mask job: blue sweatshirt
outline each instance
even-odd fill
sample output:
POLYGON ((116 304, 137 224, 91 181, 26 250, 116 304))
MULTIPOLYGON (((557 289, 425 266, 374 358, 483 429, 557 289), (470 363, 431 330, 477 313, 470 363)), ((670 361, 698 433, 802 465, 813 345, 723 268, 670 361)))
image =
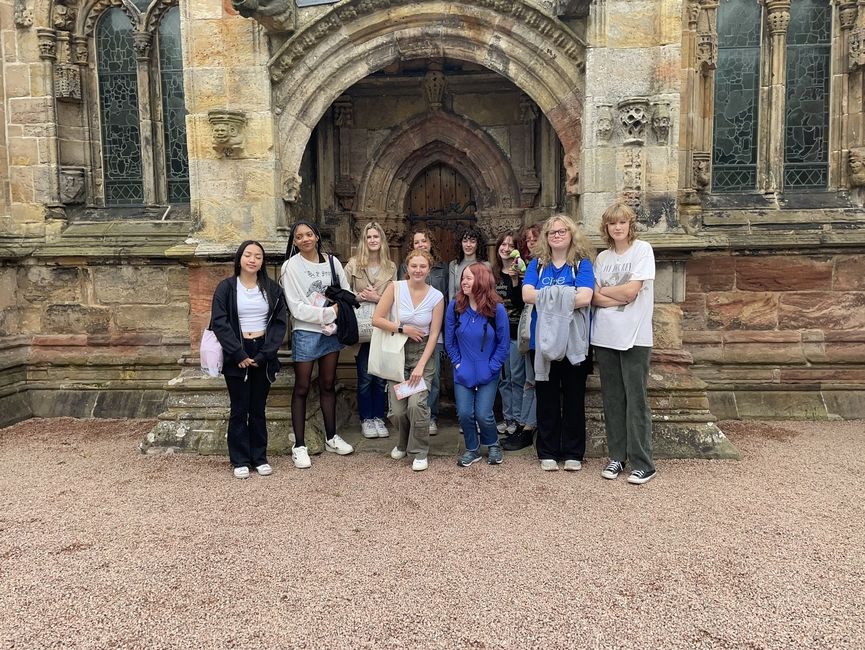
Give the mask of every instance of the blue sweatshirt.
POLYGON ((447 307, 445 317, 445 347, 454 367, 454 382, 470 388, 489 383, 497 377, 509 354, 510 341, 508 316, 504 306, 499 303, 496 308, 494 330, 486 316, 480 315, 469 306, 459 317, 459 325, 457 329, 454 307, 456 301, 452 300, 447 307))

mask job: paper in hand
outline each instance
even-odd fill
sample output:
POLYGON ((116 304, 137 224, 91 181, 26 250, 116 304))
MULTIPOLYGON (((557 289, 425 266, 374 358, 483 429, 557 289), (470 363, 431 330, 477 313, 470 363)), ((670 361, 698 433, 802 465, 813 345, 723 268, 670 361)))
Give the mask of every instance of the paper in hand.
POLYGON ((394 389, 397 399, 401 400, 427 389, 427 385, 422 377, 416 385, 412 386, 407 381, 394 385, 394 389))

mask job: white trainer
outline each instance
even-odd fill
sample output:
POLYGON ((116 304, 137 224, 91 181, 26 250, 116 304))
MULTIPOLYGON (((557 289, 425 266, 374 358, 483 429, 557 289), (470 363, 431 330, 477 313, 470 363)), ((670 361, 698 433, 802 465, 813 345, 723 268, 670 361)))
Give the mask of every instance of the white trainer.
POLYGON ((429 436, 433 436, 437 435, 438 431, 437 422, 434 420, 430 420, 429 427, 429 436))
POLYGON ((540 466, 542 470, 547 471, 558 471, 559 467, 557 461, 553 459, 544 459, 540 461, 540 466))
POLYGON ((245 466, 234 467, 233 473, 234 477, 238 479, 244 479, 249 478, 250 475, 249 468, 245 466))
POLYGON ((255 467, 257 473, 262 476, 268 476, 272 474, 273 470, 270 464, 266 463, 255 467))
POLYGON ((581 461, 572 459, 564 461, 564 471, 578 471, 582 469, 581 461))
POLYGON ((354 450, 352 446, 342 439, 339 435, 335 434, 331 439, 325 441, 325 447, 326 451, 335 453, 339 455, 346 455, 351 454, 354 450))
POLYGON ((425 471, 428 467, 428 459, 426 458, 421 459, 415 458, 412 463, 412 471, 425 471))
POLYGON ((381 418, 375 418, 374 421, 377 431, 378 437, 383 438, 389 437, 389 432, 385 423, 381 418))
POLYGON ((390 453, 391 458, 395 460, 399 460, 403 459, 407 455, 407 451, 401 450, 395 446, 390 453))
POLYGON ((362 421, 362 433, 363 437, 368 439, 375 438, 379 437, 379 431, 375 420, 371 419, 367 419, 362 421))
POLYGON ((311 461, 309 456, 307 446, 302 446, 292 448, 292 457, 295 467, 301 469, 311 467, 311 461))

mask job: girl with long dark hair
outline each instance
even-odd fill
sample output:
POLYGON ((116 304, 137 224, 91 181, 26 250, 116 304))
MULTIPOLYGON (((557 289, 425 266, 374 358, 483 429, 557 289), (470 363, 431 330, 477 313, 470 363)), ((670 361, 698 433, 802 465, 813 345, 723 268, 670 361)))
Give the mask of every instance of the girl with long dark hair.
POLYGON ((243 242, 236 251, 234 262, 234 275, 221 281, 213 294, 210 329, 214 332, 223 350, 223 371, 230 398, 230 410, 227 435, 229 457, 236 478, 247 478, 253 466, 260 475, 267 476, 273 472, 266 455, 268 438, 265 409, 270 386, 280 368, 277 354, 286 332, 287 324, 286 301, 282 288, 268 276, 265 265, 265 254, 262 244, 250 239, 243 242))
POLYGON ((340 350, 344 347, 337 338, 335 328, 338 306, 329 304, 325 296, 326 287, 337 284, 343 289, 351 290, 342 266, 337 258, 323 252, 320 232, 315 225, 307 221, 298 221, 292 226, 280 278, 292 318, 292 352, 295 377, 291 403, 292 424, 295 440, 292 456, 296 468, 309 468, 311 464, 305 440, 306 406, 314 364, 318 360, 318 381, 320 405, 325 428, 325 450, 340 455, 350 454, 355 450, 336 433, 336 401, 335 390, 336 372, 340 350))

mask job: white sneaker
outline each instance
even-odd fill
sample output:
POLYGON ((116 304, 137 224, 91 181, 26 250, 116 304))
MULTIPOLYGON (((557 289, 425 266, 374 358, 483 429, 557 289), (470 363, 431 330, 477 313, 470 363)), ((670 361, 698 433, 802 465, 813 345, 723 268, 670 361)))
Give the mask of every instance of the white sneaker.
POLYGON ((541 469, 545 471, 558 471, 559 467, 557 461, 553 459, 544 459, 540 461, 541 469))
POLYGON ((429 436, 433 436, 437 435, 438 431, 437 422, 433 420, 430 420, 429 429, 429 436))
POLYGON ((412 471, 425 471, 428 467, 428 459, 424 458, 423 459, 415 458, 412 463, 412 471))
POLYGON ((271 475, 273 471, 271 465, 267 463, 260 465, 255 468, 257 473, 262 476, 267 476, 271 475))
POLYGON ((292 457, 295 467, 301 469, 311 467, 311 461, 309 456, 307 446, 302 446, 292 448, 292 457))
POLYGON ((391 458, 395 460, 399 460, 403 459, 407 455, 405 450, 401 450, 395 446, 390 453, 391 458))
POLYGON ((375 418, 373 421, 377 430, 378 437, 383 438, 389 437, 389 432, 384 421, 380 418, 375 418))
POLYGON ((333 452, 339 455, 346 455, 350 454, 354 451, 353 447, 342 439, 339 435, 335 434, 331 439, 325 441, 325 450, 329 452, 333 452))
POLYGON ((371 419, 367 419, 362 421, 362 433, 363 437, 368 439, 375 438, 379 437, 379 433, 377 425, 375 420, 371 419))
POLYGON ((507 430, 508 426, 508 425, 507 421, 502 421, 498 423, 497 422, 496 428, 499 434, 505 434, 507 430))
POLYGON ((512 420, 513 421, 508 422, 507 424, 506 433, 509 435, 513 435, 516 431, 518 427, 518 423, 517 422, 512 420))
POLYGON ((564 461, 564 471, 577 471, 581 470, 582 466, 581 461, 572 459, 564 461))
POLYGON ((233 473, 234 477, 238 479, 244 479, 249 478, 250 475, 249 468, 245 466, 234 467, 233 473))

